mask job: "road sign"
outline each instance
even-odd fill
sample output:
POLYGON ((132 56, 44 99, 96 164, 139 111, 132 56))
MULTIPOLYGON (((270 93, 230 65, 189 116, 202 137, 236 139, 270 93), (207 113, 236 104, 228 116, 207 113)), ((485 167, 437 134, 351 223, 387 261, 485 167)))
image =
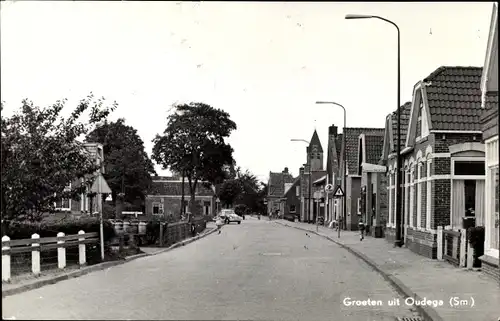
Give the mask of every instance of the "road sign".
POLYGON ((344 193, 340 185, 338 186, 337 187, 334 193, 334 197, 344 197, 344 193))
POLYGON ((325 192, 328 194, 333 193, 334 189, 334 186, 331 184, 327 184, 325 187, 325 192))

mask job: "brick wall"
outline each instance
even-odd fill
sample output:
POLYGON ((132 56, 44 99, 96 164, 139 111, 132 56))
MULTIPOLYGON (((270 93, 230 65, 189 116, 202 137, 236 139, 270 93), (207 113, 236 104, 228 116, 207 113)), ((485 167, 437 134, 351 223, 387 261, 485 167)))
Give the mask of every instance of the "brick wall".
MULTIPOLYGON (((163 198, 163 204, 164 212, 165 216, 172 216, 174 221, 180 220, 181 204, 181 197, 163 197, 148 196, 146 199, 145 219, 151 219, 153 216, 152 208, 154 203, 161 203, 163 198)), ((203 212, 204 210, 204 202, 210 202, 210 198, 199 198, 195 200, 199 205, 203 206, 203 212)), ((216 205, 214 200, 211 205, 211 211, 212 215, 215 214, 216 209, 216 205)), ((190 199, 189 194, 185 198, 185 203, 188 203, 190 199)))
POLYGON ((474 142, 474 137, 476 137, 475 143, 480 141, 480 135, 477 134, 431 134, 434 144, 433 153, 449 153, 449 146, 469 142, 474 142), (443 135, 445 137, 443 140, 443 135))
POLYGON ((445 226, 450 225, 450 219, 451 205, 450 201, 451 195, 451 180, 447 179, 445 180, 434 180, 431 182, 432 188, 432 197, 434 201, 433 207, 431 213, 431 229, 437 229, 437 226, 445 226))
POLYGON ((490 264, 487 262, 483 261, 481 264, 481 270, 487 275, 498 281, 500 281, 500 271, 498 267, 492 264, 490 264))
POLYGON ((389 242, 393 243, 396 239, 396 235, 395 228, 389 227, 390 228, 386 228, 385 233, 385 239, 389 242))
POLYGON ((408 228, 407 230, 406 245, 411 251, 423 256, 433 259, 437 259, 437 236, 434 234, 417 230, 416 229, 408 228))
POLYGON ((379 213, 380 220, 380 224, 385 228, 388 221, 388 188, 387 190, 388 184, 388 180, 386 175, 384 174, 378 174, 379 178, 379 185, 377 193, 378 200, 377 201, 380 206, 379 207, 380 215, 379 213))

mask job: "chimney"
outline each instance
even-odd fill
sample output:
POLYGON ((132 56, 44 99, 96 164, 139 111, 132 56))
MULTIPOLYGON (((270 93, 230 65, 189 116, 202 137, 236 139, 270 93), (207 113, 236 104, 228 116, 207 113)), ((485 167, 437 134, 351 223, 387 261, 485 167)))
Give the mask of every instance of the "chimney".
POLYGON ((285 167, 282 173, 287 174, 288 174, 288 167, 285 167))
POLYGON ((337 126, 333 125, 329 127, 329 135, 337 136, 338 132, 336 131, 338 130, 337 126))
POLYGON ((300 167, 299 170, 299 174, 301 177, 304 173, 304 167, 300 167))

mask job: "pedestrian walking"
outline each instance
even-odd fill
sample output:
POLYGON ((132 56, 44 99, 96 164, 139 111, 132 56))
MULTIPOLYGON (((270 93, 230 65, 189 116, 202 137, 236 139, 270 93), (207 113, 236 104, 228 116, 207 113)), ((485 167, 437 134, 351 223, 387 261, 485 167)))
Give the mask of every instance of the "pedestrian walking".
POLYGON ((216 221, 216 225, 218 232, 218 234, 221 234, 221 228, 224 224, 224 223, 221 217, 217 217, 216 221))
POLYGON ((365 226, 364 222, 360 219, 360 222, 358 223, 358 227, 360 231, 360 240, 361 242, 364 238, 365 226))

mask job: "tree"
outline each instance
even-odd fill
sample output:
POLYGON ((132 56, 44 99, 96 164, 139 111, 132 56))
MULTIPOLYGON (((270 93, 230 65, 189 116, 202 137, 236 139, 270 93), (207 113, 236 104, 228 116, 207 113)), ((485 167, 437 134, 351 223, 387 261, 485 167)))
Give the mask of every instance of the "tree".
POLYGON ((106 122, 87 135, 86 142, 97 142, 103 144, 104 154, 105 173, 104 176, 112 192, 112 196, 113 204, 116 204, 117 197, 120 193, 124 193, 123 200, 129 203, 135 204, 139 201, 142 207, 144 201, 146 192, 152 183, 151 175, 156 173, 152 162, 145 151, 144 144, 137 132, 133 127, 126 125, 124 119, 119 119, 115 122, 106 122))
POLYGON ((233 205, 236 200, 240 195, 242 191, 241 189, 241 185, 239 181, 235 179, 229 179, 231 180, 226 180, 222 185, 219 191, 219 195, 218 196, 220 200, 225 207, 233 207, 233 205))
POLYGON ((196 214, 199 209, 195 207, 195 194, 198 183, 204 181, 214 184, 222 182, 225 177, 224 165, 232 165, 234 161, 232 156, 233 150, 231 146, 225 143, 225 138, 229 137, 230 133, 236 129, 236 125, 230 118, 228 113, 203 103, 191 103, 176 106, 176 112, 169 116, 167 126, 163 134, 155 136, 152 158, 165 169, 169 169, 183 174, 188 180, 190 195, 190 205, 191 213, 196 214))
POLYGON ((69 117, 65 118, 60 115, 67 100, 59 101, 48 107, 42 108, 34 105, 31 101, 23 100, 20 110, 11 117, 2 117, 1 128, 1 145, 2 151, 1 174, 2 198, 2 215, 4 219, 28 218, 33 220, 40 219, 44 213, 54 212, 54 203, 61 198, 70 198, 77 199, 85 188, 86 184, 91 184, 97 167, 95 162, 77 139, 86 134, 97 124, 105 119, 117 106, 116 102, 110 107, 103 107, 104 97, 95 101, 92 93, 80 102, 69 117), (78 178, 84 179, 84 184, 77 186, 72 186, 71 190, 66 190, 67 185, 78 178), (84 123, 80 119, 88 109, 90 119, 84 123))

